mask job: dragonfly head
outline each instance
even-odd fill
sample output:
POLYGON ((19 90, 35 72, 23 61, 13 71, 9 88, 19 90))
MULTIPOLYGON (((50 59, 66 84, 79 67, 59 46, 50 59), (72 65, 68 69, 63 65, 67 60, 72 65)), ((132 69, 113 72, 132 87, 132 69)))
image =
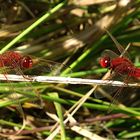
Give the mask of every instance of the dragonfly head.
POLYGON ((101 67, 105 68, 109 68, 110 66, 110 57, 109 56, 105 56, 105 57, 100 58, 99 64, 100 62, 101 67))
POLYGON ((32 59, 28 56, 25 56, 21 58, 20 64, 21 68, 26 69, 31 68, 33 64, 33 63, 32 59))

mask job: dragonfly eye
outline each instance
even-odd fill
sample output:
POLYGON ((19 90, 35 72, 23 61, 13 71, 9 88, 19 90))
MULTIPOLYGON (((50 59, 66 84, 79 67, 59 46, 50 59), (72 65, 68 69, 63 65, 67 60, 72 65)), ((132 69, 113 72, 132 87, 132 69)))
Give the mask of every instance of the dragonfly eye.
POLYGON ((20 65, 21 65, 21 68, 31 68, 33 64, 33 63, 32 59, 28 56, 24 56, 26 57, 22 57, 20 65))
POLYGON ((100 58, 99 64, 100 62, 101 67, 106 68, 110 67, 110 57, 102 57, 104 58, 100 58))

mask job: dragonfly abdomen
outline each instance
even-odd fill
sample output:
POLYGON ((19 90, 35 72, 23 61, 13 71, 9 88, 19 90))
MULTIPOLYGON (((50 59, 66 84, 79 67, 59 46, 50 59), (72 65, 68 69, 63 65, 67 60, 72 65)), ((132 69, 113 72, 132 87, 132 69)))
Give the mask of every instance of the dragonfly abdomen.
POLYGON ((140 77, 140 68, 135 68, 135 67, 130 71, 129 75, 130 75, 137 78, 140 77))

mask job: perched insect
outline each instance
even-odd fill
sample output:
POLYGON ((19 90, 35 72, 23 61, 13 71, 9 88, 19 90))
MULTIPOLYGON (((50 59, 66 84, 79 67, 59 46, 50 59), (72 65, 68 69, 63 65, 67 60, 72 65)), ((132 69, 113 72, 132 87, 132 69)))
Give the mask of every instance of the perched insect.
MULTIPOLYGON (((140 68, 135 67, 131 61, 129 60, 128 55, 129 57, 127 50, 130 45, 130 44, 124 49, 114 37, 106 30, 106 31, 116 45, 121 54, 120 56, 113 52, 114 51, 109 50, 105 50, 102 54, 101 58, 100 58, 99 62, 101 66, 101 67, 110 69, 112 72, 109 74, 111 75, 106 78, 110 80, 113 79, 117 80, 119 79, 124 80, 124 81, 127 85, 128 80, 132 79, 136 79, 140 77, 140 68)), ((104 86, 104 91, 109 94, 113 93, 114 92, 115 94, 112 100, 117 100, 115 99, 119 97, 121 90, 122 92, 123 87, 118 88, 114 87, 109 87, 111 88, 105 87, 104 86)), ((97 93, 94 95, 98 98, 101 98, 105 96, 97 93)), ((113 102, 115 101, 111 101, 113 102)))
POLYGON ((32 67, 33 66, 33 62, 31 58, 28 56, 23 56, 19 53, 12 51, 8 51, 0 55, 0 67, 9 67, 11 69, 15 69, 13 68, 19 67, 21 69, 27 69, 32 67))
MULTIPOLYGON (((31 83, 30 82, 26 82, 26 78, 27 79, 31 78, 25 75, 26 72, 28 74, 33 73, 33 75, 49 74, 52 76, 58 75, 63 68, 63 66, 65 70, 66 66, 61 63, 59 63, 34 57, 30 56, 23 55, 18 52, 12 51, 8 51, 0 55, 0 73, 4 75, 5 79, 9 84, 9 88, 12 93, 14 93, 15 94, 11 97, 9 98, 12 100, 17 104, 17 108, 23 118, 23 127, 15 134, 19 134, 24 128, 26 123, 26 118, 24 114, 23 110, 19 101, 18 100, 19 96, 18 95, 18 90, 16 90, 16 87, 12 87, 14 84, 10 81, 8 80, 7 75, 9 73, 22 75, 25 80, 25 82, 23 82, 24 86, 25 87, 21 90, 23 91, 30 92, 30 91, 35 93, 36 95, 35 99, 36 98, 39 99, 41 102, 42 104, 42 99, 38 90, 34 89, 31 83), (17 102, 14 101, 17 100, 17 102), (53 74, 50 74, 51 73, 53 74)), ((29 99, 34 100, 32 96, 32 98, 29 97, 29 99)))
POLYGON ((51 76, 59 75, 60 73, 60 71, 64 70, 67 66, 63 65, 65 64, 55 62, 53 61, 32 57, 34 56, 23 55, 17 52, 13 51, 8 51, 0 55, 0 67, 3 68, 3 74, 8 74, 10 73, 6 71, 12 71, 11 73, 23 75, 24 78, 24 73, 29 72, 27 71, 32 71, 33 73, 31 74, 36 75, 40 74, 38 75, 44 74, 46 75, 52 73, 51 76))
MULTIPOLYGON (((138 78, 139 76, 140 78, 140 68, 135 67, 132 62, 128 59, 124 57, 118 57, 111 59, 109 55, 109 49, 108 52, 107 50, 108 54, 100 59, 100 63, 99 61, 100 65, 104 68, 108 68, 111 69, 116 73, 120 75, 126 75, 138 78)), ((110 54, 112 53, 110 50, 110 54)))

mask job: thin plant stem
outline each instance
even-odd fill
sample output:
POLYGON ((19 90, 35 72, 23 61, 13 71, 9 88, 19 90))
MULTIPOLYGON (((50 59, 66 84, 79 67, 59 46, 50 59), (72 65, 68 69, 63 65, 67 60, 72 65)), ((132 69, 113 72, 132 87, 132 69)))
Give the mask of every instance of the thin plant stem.
POLYGON ((64 1, 60 3, 59 4, 49 11, 46 12, 48 13, 46 13, 40 18, 30 26, 26 29, 20 34, 16 37, 2 49, 1 48, 0 54, 2 54, 3 53, 14 45, 22 38, 34 29, 39 25, 50 17, 53 15, 51 14, 53 14, 65 5, 66 1, 64 1))
POLYGON ((12 75, 8 74, 6 75, 7 79, 6 79, 4 75, 2 74, 0 74, 0 80, 6 81, 8 78, 9 81, 31 82, 35 82, 48 83, 56 83, 71 84, 92 85, 104 85, 109 86, 126 87, 139 87, 140 85, 139 83, 128 83, 126 84, 125 82, 109 80, 104 80, 94 79, 90 79, 74 78, 67 77, 51 76, 34 76, 24 75, 24 77, 21 75, 12 75), (25 78, 26 77, 28 78, 25 78))

